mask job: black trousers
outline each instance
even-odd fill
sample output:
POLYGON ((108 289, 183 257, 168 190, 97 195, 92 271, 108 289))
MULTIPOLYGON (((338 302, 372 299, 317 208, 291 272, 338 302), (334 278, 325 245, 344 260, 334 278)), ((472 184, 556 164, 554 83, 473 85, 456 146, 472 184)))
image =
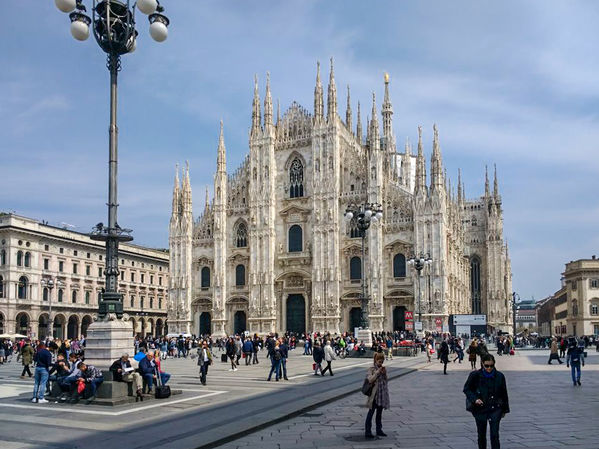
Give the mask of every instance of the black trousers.
POLYGON ((253 357, 252 364, 257 364, 259 363, 257 353, 258 355, 257 351, 255 352, 253 352, 253 357))
POLYGON ((499 428, 502 412, 500 409, 492 412, 474 415, 477 427, 478 439, 478 449, 487 449, 486 436, 487 422, 489 422, 490 431, 491 447, 493 449, 500 449, 499 428))
POLYGON ((207 374, 208 372, 209 362, 205 362, 204 364, 200 366, 200 379, 202 384, 205 385, 206 383, 207 374))
POLYGON ((378 406, 374 402, 372 408, 368 411, 365 424, 365 434, 372 434, 372 418, 376 410, 376 432, 378 433, 382 432, 382 414, 383 406, 378 406))
POLYGON ((250 365, 251 357, 252 357, 252 353, 250 352, 246 352, 245 355, 245 366, 250 365))
POLYGON ((24 376, 26 372, 28 373, 29 377, 32 377, 32 373, 31 373, 29 365, 24 365, 21 375, 22 376, 24 376))
POLYGON ((325 372, 328 370, 329 370, 331 377, 333 374, 331 365, 331 361, 327 361, 327 366, 321 371, 321 375, 324 376, 325 372))

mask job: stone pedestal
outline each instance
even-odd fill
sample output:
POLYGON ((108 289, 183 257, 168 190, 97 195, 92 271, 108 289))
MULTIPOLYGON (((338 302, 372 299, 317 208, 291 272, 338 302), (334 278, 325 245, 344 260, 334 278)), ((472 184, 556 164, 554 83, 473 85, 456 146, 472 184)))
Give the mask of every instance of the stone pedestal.
POLYGON ((372 333, 370 329, 359 329, 357 332, 356 339, 357 337, 358 342, 363 342, 366 346, 367 348, 371 348, 373 343, 372 338, 372 333))
POLYGON ((113 315, 103 320, 99 320, 93 323, 88 327, 86 340, 85 357, 86 362, 102 370, 107 370, 113 362, 121 357, 123 353, 127 353, 133 356, 134 348, 132 332, 132 328, 130 323, 117 318, 113 315))

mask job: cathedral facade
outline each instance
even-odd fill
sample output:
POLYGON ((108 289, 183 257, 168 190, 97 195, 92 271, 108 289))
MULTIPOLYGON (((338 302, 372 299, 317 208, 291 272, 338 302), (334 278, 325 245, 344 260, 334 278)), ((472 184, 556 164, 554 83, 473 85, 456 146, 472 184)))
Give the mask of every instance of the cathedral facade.
POLYGON ((372 107, 364 135, 359 102, 354 123, 348 86, 344 121, 340 118, 332 60, 326 102, 318 65, 312 112, 293 102, 282 116, 278 110, 275 117, 268 76, 263 107, 256 80, 255 85, 248 155, 234 173, 227 173, 225 143, 222 122, 218 146, 213 198, 206 197, 203 213, 194 220, 188 166, 181 181, 176 171, 169 235, 170 257, 169 332, 226 335, 247 330, 251 332, 351 331, 359 325, 362 269, 366 280, 371 330, 406 330, 405 311, 420 312, 425 330, 436 330, 438 325, 447 325, 450 314, 485 314, 491 330, 511 330, 511 266, 503 234, 502 204, 496 172, 492 191, 485 171, 485 194, 467 200, 460 174, 455 191, 444 169, 437 127, 433 127, 432 151, 428 173, 420 126, 416 151, 407 143, 403 152, 398 151, 392 124, 393 111, 389 93, 389 78, 385 74, 384 97, 380 113, 373 93, 372 107), (384 216, 366 231, 364 262, 355 220, 344 220, 345 210, 367 203, 380 204, 384 216), (405 262, 413 255, 428 254, 433 262, 419 273, 405 262))

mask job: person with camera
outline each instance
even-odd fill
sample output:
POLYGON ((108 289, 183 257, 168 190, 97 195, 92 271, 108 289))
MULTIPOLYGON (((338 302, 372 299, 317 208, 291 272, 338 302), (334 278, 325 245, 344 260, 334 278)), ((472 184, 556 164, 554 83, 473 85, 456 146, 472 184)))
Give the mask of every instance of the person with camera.
POLYGON ((377 437, 384 437, 388 436, 382 431, 382 409, 390 409, 390 402, 388 386, 388 379, 386 369, 383 365, 385 360, 385 356, 383 352, 377 352, 374 356, 374 365, 369 368, 366 377, 368 383, 372 386, 367 401, 366 405, 369 409, 367 415, 365 425, 365 437, 368 439, 373 439, 377 437), (372 418, 376 411, 376 436, 372 434, 372 418))
POLYGON ((584 350, 584 343, 578 343, 575 337, 572 337, 569 342, 569 346, 567 352, 567 356, 566 360, 568 368, 571 368, 571 377, 573 382, 573 386, 581 386, 581 363, 583 367, 585 365, 584 350))
POLYGON ((463 390, 466 396, 466 409, 471 412, 475 419, 477 428, 479 449, 486 449, 487 445, 486 440, 487 422, 489 422, 492 449, 500 449, 499 429, 500 421, 510 410, 505 376, 495 368, 495 361, 494 356, 488 353, 482 356, 482 369, 470 373, 463 390))
POLYGON ((208 344, 205 339, 202 343, 202 347, 197 349, 198 359, 198 366, 200 366, 200 378, 201 384, 205 386, 206 384, 207 375, 209 366, 212 364, 212 354, 208 346, 208 344))

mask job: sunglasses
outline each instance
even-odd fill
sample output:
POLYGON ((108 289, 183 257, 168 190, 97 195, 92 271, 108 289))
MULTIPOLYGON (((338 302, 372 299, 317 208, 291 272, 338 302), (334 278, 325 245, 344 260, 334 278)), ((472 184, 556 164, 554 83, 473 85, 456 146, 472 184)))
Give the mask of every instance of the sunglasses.
POLYGON ((486 368, 493 368, 494 366, 494 364, 484 364, 483 366, 486 368))

